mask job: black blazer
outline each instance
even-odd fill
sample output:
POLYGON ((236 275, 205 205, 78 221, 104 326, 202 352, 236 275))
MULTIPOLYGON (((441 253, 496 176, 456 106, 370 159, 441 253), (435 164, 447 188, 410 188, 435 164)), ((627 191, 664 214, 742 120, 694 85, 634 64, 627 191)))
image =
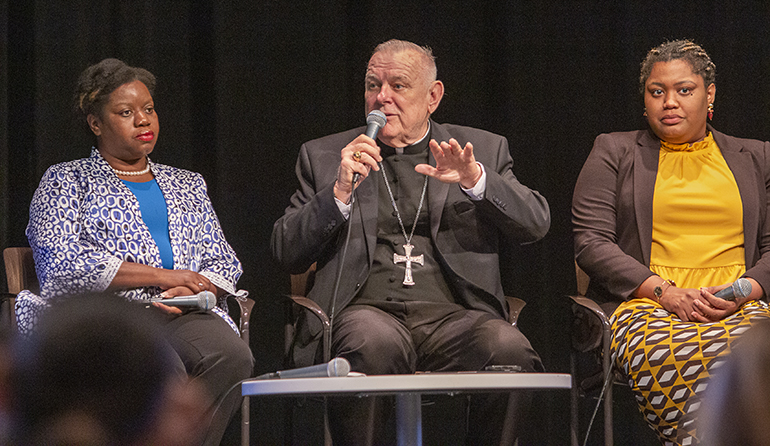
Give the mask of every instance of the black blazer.
MULTIPOLYGON (((473 144, 475 159, 486 167, 487 183, 483 201, 472 201, 457 184, 446 184, 432 178, 428 181, 427 203, 431 224, 431 233, 437 254, 446 262, 457 299, 467 307, 483 310, 502 317, 508 316, 501 283, 498 254, 503 240, 523 243, 537 241, 546 234, 550 225, 550 215, 547 202, 540 194, 519 183, 512 171, 513 165, 506 138, 481 130, 431 121, 431 138, 444 142, 453 137, 463 146, 469 141, 473 144)), ((308 297, 316 301, 328 314, 347 224, 335 203, 333 191, 341 149, 364 131, 363 127, 307 142, 301 147, 296 167, 299 186, 284 214, 274 225, 271 246, 274 258, 292 274, 304 272, 312 263, 317 262, 315 283, 308 297)), ((376 242, 378 182, 368 178, 357 188, 357 202, 350 217, 351 235, 335 308, 337 313, 350 302, 368 277, 376 242)), ((321 326, 311 319, 300 335, 307 343, 317 339, 321 326)), ((431 153, 429 163, 435 166, 435 160, 431 153)))

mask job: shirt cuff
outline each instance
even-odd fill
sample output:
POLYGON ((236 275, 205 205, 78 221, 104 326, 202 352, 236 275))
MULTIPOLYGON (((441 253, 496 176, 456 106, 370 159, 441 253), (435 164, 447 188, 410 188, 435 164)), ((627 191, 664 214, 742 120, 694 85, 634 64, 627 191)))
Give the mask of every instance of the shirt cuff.
POLYGON ((349 217, 351 209, 351 205, 350 204, 346 204, 344 203, 335 196, 335 201, 337 205, 345 220, 347 220, 349 217))
POLYGON ((479 201, 483 199, 486 188, 486 174, 484 166, 481 163, 477 162, 482 171, 482 175, 474 187, 470 189, 467 189, 461 186, 461 189, 469 196, 471 200, 475 201, 479 201))

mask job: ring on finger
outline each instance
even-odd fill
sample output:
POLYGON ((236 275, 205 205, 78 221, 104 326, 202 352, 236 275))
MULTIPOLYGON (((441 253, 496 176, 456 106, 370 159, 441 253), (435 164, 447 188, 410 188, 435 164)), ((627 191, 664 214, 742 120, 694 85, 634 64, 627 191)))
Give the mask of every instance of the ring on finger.
POLYGON ((360 151, 355 151, 352 155, 353 160, 357 162, 360 162, 361 158, 362 155, 360 151))
POLYGON ((206 286, 202 283, 198 283, 199 287, 203 288, 206 286))

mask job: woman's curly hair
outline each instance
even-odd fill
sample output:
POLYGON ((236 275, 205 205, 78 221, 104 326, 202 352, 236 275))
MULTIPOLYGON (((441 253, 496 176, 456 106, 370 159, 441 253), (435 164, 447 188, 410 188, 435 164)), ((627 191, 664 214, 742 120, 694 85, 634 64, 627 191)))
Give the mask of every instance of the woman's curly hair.
POLYGON ((645 86, 646 82, 650 75, 654 64, 658 62, 667 62, 680 59, 685 61, 691 66, 693 73, 702 77, 706 87, 715 82, 716 68, 710 57, 701 46, 690 40, 682 39, 684 40, 676 40, 664 43, 650 50, 641 65, 640 80, 640 92, 644 94, 645 86))

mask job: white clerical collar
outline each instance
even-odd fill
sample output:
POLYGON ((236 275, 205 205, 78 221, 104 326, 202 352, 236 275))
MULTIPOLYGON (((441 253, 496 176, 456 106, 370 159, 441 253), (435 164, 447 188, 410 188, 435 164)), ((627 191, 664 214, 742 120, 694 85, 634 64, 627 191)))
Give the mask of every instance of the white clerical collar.
MULTIPOLYGON (((430 132, 430 121, 428 121, 428 128, 424 136, 417 141, 413 143, 408 146, 407 147, 416 145, 420 143, 426 139, 430 132)), ((397 155, 401 155, 403 154, 406 147, 398 147, 400 148, 395 148, 396 153, 397 155)))

